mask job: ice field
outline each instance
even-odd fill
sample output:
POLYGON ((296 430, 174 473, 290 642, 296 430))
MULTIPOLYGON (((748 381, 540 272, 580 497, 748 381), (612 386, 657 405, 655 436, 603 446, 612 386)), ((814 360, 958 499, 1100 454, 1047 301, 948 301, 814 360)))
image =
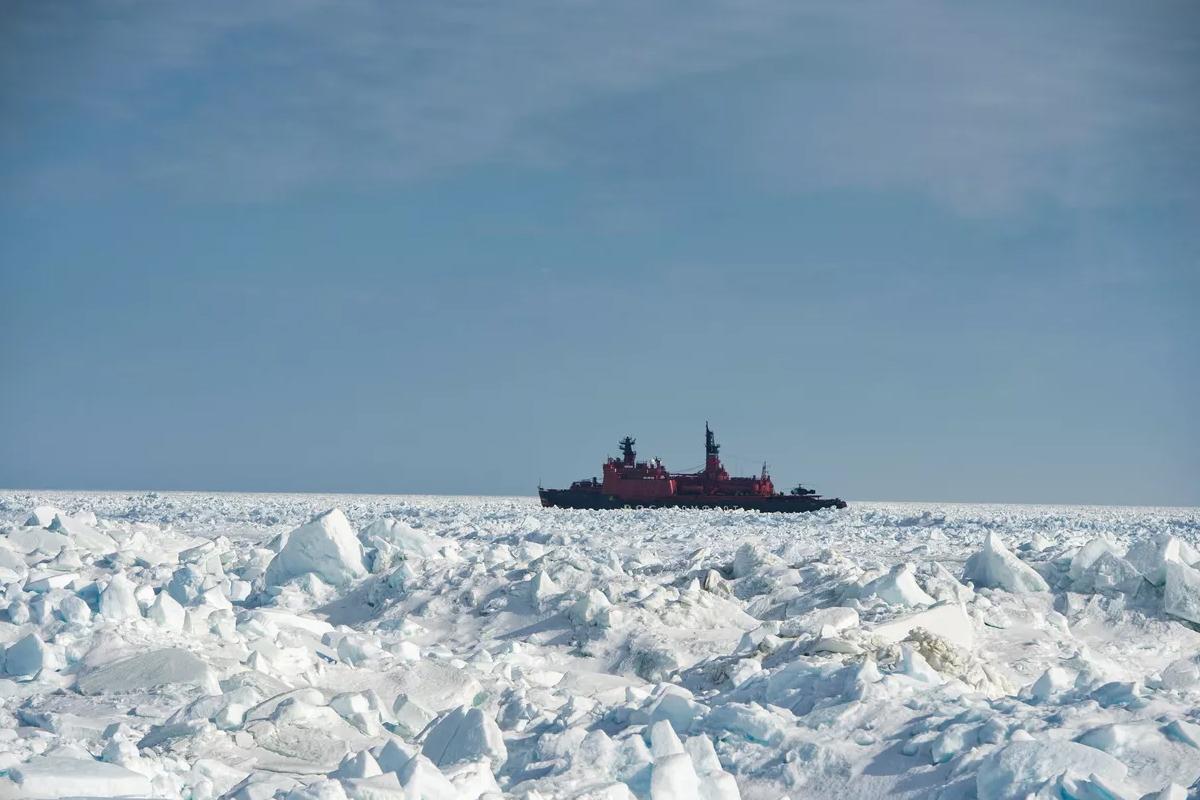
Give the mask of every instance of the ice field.
POLYGON ((852 503, 848 510, 799 515, 663 510, 600 512, 541 509, 533 499, 399 496, 0 492, 0 798, 127 797, 263 800, 267 798, 690 800, 837 798, 1200 798, 1200 509, 852 503))

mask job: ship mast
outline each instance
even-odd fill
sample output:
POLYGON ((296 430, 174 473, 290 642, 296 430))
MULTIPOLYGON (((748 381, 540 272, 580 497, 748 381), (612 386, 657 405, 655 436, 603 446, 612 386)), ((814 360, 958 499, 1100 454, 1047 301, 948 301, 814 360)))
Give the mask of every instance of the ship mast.
POLYGON ((619 443, 623 457, 623 462, 625 466, 630 467, 634 466, 636 454, 634 448, 636 440, 629 436, 625 436, 619 443))
POLYGON ((721 464, 719 458, 719 452, 720 446, 716 443, 714 434, 711 430, 706 420, 705 431, 705 447, 706 453, 705 472, 712 475, 718 472, 721 468, 721 464))

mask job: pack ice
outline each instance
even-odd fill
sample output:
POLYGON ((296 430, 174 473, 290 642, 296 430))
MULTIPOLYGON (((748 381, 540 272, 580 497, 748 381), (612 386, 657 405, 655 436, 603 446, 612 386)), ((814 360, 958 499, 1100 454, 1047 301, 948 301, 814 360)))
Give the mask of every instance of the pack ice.
POLYGON ((0 493, 0 799, 92 797, 283 800, 737 800, 908 798, 1115 800, 1200 797, 1200 509, 868 504, 800 516, 682 510, 592 512, 539 508, 532 499, 196 494, 68 494, 0 493))

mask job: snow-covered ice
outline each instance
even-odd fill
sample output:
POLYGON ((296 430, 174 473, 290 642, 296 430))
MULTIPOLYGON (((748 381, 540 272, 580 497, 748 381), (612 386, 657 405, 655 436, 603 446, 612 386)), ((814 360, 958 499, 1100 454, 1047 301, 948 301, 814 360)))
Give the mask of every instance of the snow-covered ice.
POLYGON ((1200 798, 1200 509, 854 503, 848 510, 791 515, 675 510, 577 511, 541 508, 530 498, 10 492, 0 496, 0 798, 111 797, 380 800, 600 800, 868 798, 1200 798))

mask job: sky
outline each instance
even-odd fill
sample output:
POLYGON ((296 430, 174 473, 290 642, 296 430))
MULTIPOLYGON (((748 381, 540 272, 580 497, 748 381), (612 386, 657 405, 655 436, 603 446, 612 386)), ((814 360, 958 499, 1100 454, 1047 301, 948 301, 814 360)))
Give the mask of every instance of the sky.
POLYGON ((753 473, 767 460, 779 487, 803 483, 846 499, 1200 505, 1200 8, 1194 2, 928 3, 663 2, 385 3, 362 2, 60 3, 6 3, 0 46, 0 487, 31 488, 526 494, 594 474, 624 434, 679 471, 703 463, 703 423, 711 421, 731 472, 753 473))

